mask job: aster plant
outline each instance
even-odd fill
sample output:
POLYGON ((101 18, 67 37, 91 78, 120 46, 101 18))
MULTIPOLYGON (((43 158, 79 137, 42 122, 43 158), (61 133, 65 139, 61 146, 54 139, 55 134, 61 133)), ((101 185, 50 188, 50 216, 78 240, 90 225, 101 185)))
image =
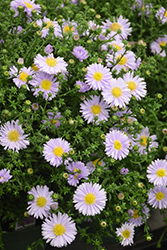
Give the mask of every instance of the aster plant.
MULTIPOLYGON (((8 230, 15 230, 17 222, 22 223, 25 216, 30 216, 41 222, 41 238, 52 246, 60 248, 72 243, 78 234, 98 250, 104 249, 105 237, 114 238, 123 246, 133 245, 136 228, 143 225, 145 239, 151 238, 147 222, 150 217, 150 210, 156 208, 163 209, 167 208, 167 175, 166 138, 167 130, 164 125, 167 114, 164 108, 167 98, 160 93, 148 92, 149 87, 147 82, 150 70, 155 73, 154 56, 160 60, 166 57, 166 36, 152 37, 148 57, 145 42, 134 42, 136 30, 130 18, 147 18, 154 14, 155 22, 165 26, 165 18, 160 14, 165 11, 158 5, 153 14, 149 9, 152 5, 146 4, 146 10, 142 12, 141 1, 130 1, 129 6, 130 11, 129 19, 119 5, 116 13, 105 3, 101 11, 93 5, 97 1, 91 1, 90 5, 85 1, 48 1, 40 0, 38 4, 33 0, 15 0, 3 2, 3 7, 7 9, 4 24, 0 42, 2 49, 1 61, 0 100, 1 113, 0 124, 0 202, 1 235, 8 230), (92 224, 95 231, 91 230, 92 224)), ((5 249, 2 242, 0 248, 5 249)))

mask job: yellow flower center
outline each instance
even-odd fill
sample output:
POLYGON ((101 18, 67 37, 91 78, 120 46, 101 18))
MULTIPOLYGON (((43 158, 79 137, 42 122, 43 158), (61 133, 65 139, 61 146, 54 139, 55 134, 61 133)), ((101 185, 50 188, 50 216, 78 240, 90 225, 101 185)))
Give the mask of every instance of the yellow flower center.
POLYGON ((26 7, 32 9, 33 7, 34 6, 29 3, 25 1, 24 0, 24 5, 25 3, 26 7))
POLYGON ((97 159, 92 162, 95 167, 96 167, 97 164, 101 166, 102 162, 102 160, 101 162, 99 157, 98 159, 97 159))
POLYGON ((162 178, 162 177, 166 176, 166 170, 163 168, 161 168, 157 170, 156 174, 157 176, 162 178))
POLYGON ((164 15, 167 19, 167 12, 166 10, 164 15))
POLYGON ((147 145, 147 138, 149 137, 145 136, 141 136, 140 139, 139 145, 140 144, 142 146, 146 147, 147 145))
POLYGON ((130 231, 129 230, 125 230, 122 232, 122 236, 125 238, 129 238, 130 236, 130 231))
POLYGON ((118 98, 122 95, 122 91, 120 87, 113 87, 111 92, 114 97, 118 98))
POLYGON ((42 207, 44 207, 46 205, 47 201, 45 197, 41 196, 37 198, 36 202, 37 206, 42 207))
POLYGON ((142 217, 138 215, 138 210, 134 210, 134 212, 132 218, 134 218, 136 221, 139 217, 140 218, 142 217))
POLYGON ((94 115, 100 114, 101 112, 101 107, 98 103, 97 105, 93 105, 91 106, 91 110, 94 115))
MULTIPOLYGON (((78 173, 74 175, 74 177, 76 180, 79 174, 80 173, 78 173)), ((74 168, 74 172, 78 172, 76 171, 80 170, 75 167, 74 168)))
POLYGON ((57 60, 56 59, 52 57, 48 57, 48 59, 47 57, 45 61, 47 65, 51 67, 55 67, 57 64, 57 60))
POLYGON ((69 25, 65 25, 64 28, 64 33, 68 33, 69 31, 74 32, 74 27, 69 28, 71 27, 69 25))
POLYGON ((55 125, 56 124, 59 122, 56 120, 51 120, 50 123, 55 125))
POLYGON ((156 200, 160 201, 161 199, 162 201, 165 196, 165 194, 161 192, 157 192, 156 196, 155 194, 156 200))
POLYGON ((49 29, 50 26, 53 26, 54 28, 54 23, 51 21, 46 21, 47 25, 46 24, 45 29, 49 29))
POLYGON ((26 82, 27 81, 28 73, 27 73, 23 71, 22 71, 19 77, 20 80, 26 82))
POLYGON ((145 6, 141 6, 143 7, 140 9, 144 10, 145 8, 145 6))
POLYGON ((55 147, 55 149, 53 151, 54 155, 60 157, 63 155, 64 151, 64 149, 60 146, 59 146, 55 147))
POLYGON ((113 44, 113 45, 117 50, 118 51, 122 49, 122 47, 117 45, 118 44, 113 44))
POLYGON ((84 197, 84 202, 88 205, 93 205, 95 202, 96 198, 94 194, 92 193, 87 193, 84 197))
POLYGON ((15 130, 11 130, 8 134, 8 138, 10 141, 14 141, 15 142, 19 140, 19 137, 20 135, 18 131, 14 129, 15 130))
POLYGON ((120 25, 117 23, 112 23, 109 28, 111 31, 115 31, 115 32, 120 29, 121 29, 121 25, 120 25))
POLYGON ((103 77, 103 74, 100 72, 98 71, 94 73, 93 78, 97 81, 101 81, 103 77))
POLYGON ((127 59, 124 55, 123 58, 120 54, 116 59, 117 60, 119 60, 118 64, 121 65, 121 66, 126 64, 127 63, 127 59))
POLYGON ((52 86, 52 82, 50 80, 46 79, 45 79, 41 81, 41 88, 45 90, 50 90, 51 86, 52 86))
POLYGON ((33 69, 31 70, 37 71, 40 69, 34 64, 33 64, 31 68, 33 69))
POLYGON ((132 91, 136 90, 137 86, 137 84, 133 81, 129 81, 125 83, 127 84, 129 89, 132 91))
POLYGON ((122 146, 119 140, 114 140, 114 147, 116 150, 120 150, 122 147, 122 146))
POLYGON ((163 41, 159 43, 159 46, 161 50, 161 46, 165 47, 166 43, 167 42, 163 41))
POLYGON ((54 234, 58 236, 63 235, 66 231, 65 227, 61 224, 56 224, 53 228, 53 230, 54 234))

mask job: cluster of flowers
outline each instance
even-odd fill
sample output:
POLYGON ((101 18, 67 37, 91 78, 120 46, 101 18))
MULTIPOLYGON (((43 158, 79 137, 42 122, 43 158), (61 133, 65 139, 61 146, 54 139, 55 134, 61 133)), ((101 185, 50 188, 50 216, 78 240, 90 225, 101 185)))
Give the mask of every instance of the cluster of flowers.
MULTIPOLYGON (((70 126, 74 124, 78 116, 86 128, 91 123, 95 129, 107 124, 101 136, 102 141, 98 148, 94 148, 94 153, 95 160, 85 156, 85 151, 77 159, 73 157, 75 150, 79 156, 80 146, 75 147, 76 141, 64 139, 64 133, 60 129, 56 139, 50 131, 50 125, 54 125, 57 132, 66 121, 64 117, 65 110, 58 107, 56 112, 46 111, 47 119, 41 119, 40 123, 48 130, 48 141, 42 145, 42 155, 48 165, 57 169, 62 166, 65 172, 64 177, 69 185, 75 188, 72 198, 73 205, 76 211, 85 216, 94 216, 101 213, 110 202, 107 196, 107 188, 100 183, 91 180, 99 165, 107 177, 111 162, 116 161, 120 162, 134 153, 141 157, 148 154, 158 148, 157 135, 151 135, 148 127, 141 126, 137 134, 133 126, 139 124, 137 117, 133 112, 130 101, 139 101, 146 96, 146 81, 137 73, 141 63, 141 59, 136 57, 135 53, 129 49, 127 39, 132 31, 129 20, 120 15, 112 20, 108 19, 99 24, 91 20, 86 23, 88 27, 81 32, 81 26, 76 21, 68 19, 59 21, 55 18, 52 20, 46 16, 38 17, 41 12, 41 7, 32 0, 13 0, 10 5, 15 12, 15 19, 20 15, 20 9, 24 10, 28 23, 33 23, 34 27, 38 27, 38 37, 44 41, 50 36, 52 40, 60 43, 67 39, 71 39, 77 43, 70 52, 70 56, 75 59, 68 59, 56 55, 58 51, 54 51, 54 46, 49 43, 27 63, 27 67, 23 66, 26 58, 19 58, 17 66, 13 64, 10 68, 8 80, 20 90, 26 89, 30 100, 38 100, 32 104, 32 109, 38 112, 41 98, 52 108, 52 101, 59 99, 63 94, 67 99, 71 97, 65 87, 71 80, 73 85, 69 92, 78 97, 77 111, 74 112, 74 117, 69 122, 70 126), (91 53, 84 45, 86 38, 88 43, 100 44, 98 54, 103 56, 90 63, 91 53), (82 77, 76 72, 70 70, 73 66, 75 60, 82 69, 82 77), (114 113, 115 121, 111 121, 111 117, 114 113), (32 19, 35 13, 36 20, 32 19)), ((49 187, 45 185, 35 185, 28 192, 29 200, 27 210, 29 215, 45 220, 42 225, 42 235, 46 242, 50 242, 51 246, 58 247, 66 246, 74 240, 77 233, 76 225, 73 218, 64 213, 58 211, 59 205, 55 191, 49 191, 49 187)), ((140 204, 142 208, 141 211, 130 204, 127 205, 128 220, 122 222, 121 227, 117 227, 115 231, 123 246, 133 244, 134 228, 146 222, 149 217, 149 205, 156 208, 167 208, 167 165, 166 160, 157 160, 147 167, 148 181, 156 186, 148 191, 148 204, 144 203, 140 204)), ((25 134, 19 119, 1 123, 0 132, 0 145, 6 150, 11 150, 18 153, 32 146, 31 134, 25 134)), ((167 38, 160 38, 155 42, 151 44, 151 50, 158 53, 162 56, 166 56, 165 51, 161 52, 161 46, 165 46, 167 38)), ((0 183, 8 182, 12 177, 9 169, 1 169, 0 174, 0 183)), ((131 170, 121 167, 119 174, 123 176, 128 175, 131 170)), ((164 10, 160 9, 156 16, 160 21, 165 22, 164 16, 160 16, 164 10)), ((23 34, 24 28, 17 26, 17 34, 23 34)), ((121 202, 124 198, 124 193, 119 193, 118 198, 121 202)), ((72 112, 74 104, 71 99, 70 105, 72 112)), ((120 211, 120 206, 116 206, 116 211, 120 211)), ((79 1, 71 1, 76 5, 79 1)), ((148 14, 148 5, 146 15, 148 14)))

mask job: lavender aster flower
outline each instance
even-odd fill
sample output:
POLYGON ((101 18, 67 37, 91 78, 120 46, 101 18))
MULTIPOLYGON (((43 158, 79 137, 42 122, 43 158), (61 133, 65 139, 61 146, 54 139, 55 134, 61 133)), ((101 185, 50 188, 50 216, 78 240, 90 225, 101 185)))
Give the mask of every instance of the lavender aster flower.
POLYGON ((128 138, 123 132, 115 130, 113 130, 106 134, 106 138, 104 143, 105 145, 105 151, 108 156, 110 156, 116 160, 118 159, 120 160, 126 157, 129 153, 128 146, 129 148, 129 140, 128 138))
POLYGON ((135 227, 141 226, 149 217, 149 209, 146 204, 143 203, 142 206, 142 210, 140 213, 139 210, 135 209, 133 209, 133 214, 131 218, 129 220, 130 223, 134 224, 135 227))
POLYGON ((70 244, 75 238, 75 236, 77 233, 76 227, 74 221, 66 214, 61 214, 59 211, 58 214, 51 214, 53 215, 46 219, 42 225, 42 233, 43 239, 45 239, 48 244, 49 241, 51 246, 60 248, 67 245, 68 242, 70 244))
POLYGON ((81 88, 80 87, 79 92, 82 92, 83 93, 89 90, 90 90, 90 88, 86 83, 81 81, 77 81, 76 84, 77 86, 78 84, 81 88))
POLYGON ((162 186, 155 186, 154 188, 149 190, 148 195, 148 201, 147 201, 149 205, 153 206, 151 207, 162 209, 167 208, 167 188, 162 186))
POLYGON ((19 74, 16 78, 13 78, 13 82, 15 83, 18 88, 19 88, 23 85, 27 85, 26 86, 29 91, 29 88, 27 84, 28 78, 28 76, 32 76, 34 72, 32 71, 31 67, 28 68, 24 67, 20 69, 19 74))
POLYGON ((63 163, 63 161, 62 157, 63 153, 68 153, 68 152, 70 148, 70 144, 68 142, 61 138, 57 138, 55 139, 51 139, 45 144, 44 145, 43 155, 46 161, 50 163, 50 165, 55 166, 57 167, 63 163))
POLYGON ((28 13, 27 14, 27 17, 31 17, 32 15, 32 10, 36 10, 37 14, 40 13, 41 8, 39 4, 35 4, 35 1, 33 0, 15 0, 10 3, 11 9, 14 9, 16 13, 15 12, 15 16, 17 16, 19 12, 17 11, 19 10, 17 10, 20 5, 24 7, 24 12, 28 13))
POLYGON ((45 48, 44 50, 46 54, 49 54, 53 52, 53 48, 52 45, 48 44, 45 48))
POLYGON ((151 51, 153 54, 157 54, 156 53, 160 55, 162 57, 166 57, 166 53, 165 50, 161 49, 165 46, 166 46, 167 42, 167 35, 162 36, 164 37, 159 37, 158 39, 154 41, 150 44, 151 51))
POLYGON ((120 173, 120 174, 125 175, 129 172, 128 168, 123 168, 125 167, 121 168, 120 173))
POLYGON ((28 135, 24 135, 24 132, 21 125, 18 125, 19 120, 14 121, 13 119, 11 122, 9 121, 2 126, 0 128, 0 144, 4 147, 5 151, 7 149, 12 149, 14 153, 14 151, 18 152, 20 149, 27 148, 27 145, 29 145, 29 141, 27 138, 28 135))
POLYGON ((107 68, 100 64, 94 63, 96 64, 91 64, 87 69, 87 73, 85 77, 86 81, 86 84, 87 82, 89 86, 95 90, 101 90, 106 88, 111 80, 112 80, 112 76, 108 68, 107 68))
POLYGON ((88 58, 89 57, 88 52, 83 46, 76 46, 75 48, 74 46, 73 52, 71 52, 75 57, 79 59, 80 62, 83 62, 83 60, 88 58))
POLYGON ((66 166, 66 168, 68 171, 69 172, 68 183, 73 186, 78 186, 76 185, 80 182, 78 181, 83 178, 84 179, 88 179, 89 171, 86 166, 82 162, 78 161, 79 162, 73 162, 70 164, 66 166))
POLYGON ((134 230, 134 225, 131 223, 124 222, 126 223, 122 224, 121 228, 116 228, 116 232, 117 236, 121 236, 123 238, 121 242, 121 245, 125 246, 133 244, 133 239, 135 231, 134 230))
POLYGON ((73 201, 75 204, 76 202, 75 207, 78 211, 84 215, 90 215, 94 216, 96 214, 100 214, 100 210, 101 212, 104 208, 106 204, 107 199, 105 190, 102 187, 102 186, 96 183, 95 184, 89 183, 84 183, 79 186, 78 187, 75 192, 73 197, 73 201))
POLYGON ((159 7, 161 8, 156 12, 155 17, 160 21, 162 22, 160 23, 164 24, 166 21, 167 23, 167 10, 162 6, 163 7, 159 7))
POLYGON ((167 161, 165 160, 160 160, 158 159, 154 161, 148 166, 147 171, 148 174, 147 175, 148 180, 155 185, 160 186, 166 186, 167 184, 167 161))
MULTIPOLYGON (((42 28, 41 33, 42 33, 41 37, 43 38, 47 38, 46 37, 49 33, 49 28, 52 27, 53 27, 54 32, 54 36, 57 37, 62 37, 61 27, 60 26, 56 20, 55 19, 52 21, 48 18, 44 17, 43 20, 40 19, 36 21, 37 25, 42 28), (43 28, 43 23, 46 23, 46 26, 44 27, 43 28)), ((52 52, 51 50, 50 54, 52 52)))
POLYGON ((47 121, 51 122, 49 123, 52 124, 57 128, 60 126, 60 121, 58 120, 62 117, 60 113, 61 112, 57 112, 55 116, 53 113, 54 112, 49 112, 47 113, 48 119, 48 120, 44 120, 41 122, 45 124, 47 121))
POLYGON ((32 107, 33 110, 38 110, 39 106, 39 104, 37 103, 33 103, 31 107, 32 107))
POLYGON ((10 170, 8 170, 5 168, 6 169, 1 169, 0 172, 0 183, 8 182, 8 180, 12 178, 12 175, 10 175, 10 170))
POLYGON ((49 188, 45 185, 46 186, 41 186, 37 185, 37 186, 32 188, 28 193, 30 195, 34 196, 34 198, 32 201, 28 201, 28 205, 27 210, 29 215, 33 215, 35 218, 39 218, 43 219, 43 218, 48 216, 50 208, 53 203, 53 198, 52 200, 51 196, 53 193, 53 191, 49 191, 49 188))

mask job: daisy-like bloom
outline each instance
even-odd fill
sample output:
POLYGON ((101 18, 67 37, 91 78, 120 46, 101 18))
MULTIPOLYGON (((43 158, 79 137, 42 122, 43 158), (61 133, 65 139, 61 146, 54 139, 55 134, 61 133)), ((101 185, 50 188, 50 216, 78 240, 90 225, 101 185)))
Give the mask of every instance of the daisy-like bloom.
POLYGON ((44 51, 46 54, 49 54, 53 52, 53 48, 52 45, 48 44, 45 48, 44 51))
POLYGON ((14 151, 18 152, 20 149, 27 148, 27 145, 29 145, 29 141, 27 138, 28 135, 24 135, 24 130, 23 130, 21 125, 18 125, 19 121, 19 120, 14 121, 13 119, 11 122, 9 121, 2 126, 0 128, 0 145, 2 145, 6 151, 6 149, 12 149, 14 153, 14 151))
POLYGON ((42 186, 36 185, 38 186, 34 187, 28 192, 29 196, 33 196, 34 198, 33 200, 29 201, 28 202, 28 206, 27 208, 28 214, 33 216, 38 219, 39 218, 43 219, 43 218, 48 216, 49 215, 49 211, 51 206, 54 202, 51 196, 53 193, 53 191, 49 191, 49 188, 45 185, 46 186, 42 186))
POLYGON ((115 70, 117 71, 117 75, 121 70, 122 69, 126 69, 126 70, 130 69, 135 70, 137 69, 137 63, 135 54, 131 51, 126 51, 124 54, 124 49, 122 49, 113 54, 107 54, 106 57, 107 67, 112 68, 112 71, 115 70), (113 64, 111 63, 112 61, 113 63, 113 64))
POLYGON ((103 99, 100 102, 100 97, 98 96, 92 96, 92 95, 90 96, 91 100, 86 100, 82 103, 81 103, 80 107, 81 107, 80 111, 87 122, 88 123, 93 122, 95 117, 98 117, 97 123, 102 120, 107 121, 109 116, 109 106, 105 103, 103 99))
POLYGON ((10 176, 10 170, 7 170, 6 168, 1 170, 0 171, 0 183, 8 182, 10 178, 11 180, 12 176, 11 174, 10 176))
POLYGON ((151 12, 151 11, 153 8, 152 4, 150 3, 148 4, 144 4, 146 3, 142 0, 136 0, 134 5, 132 7, 133 10, 137 10, 135 9, 140 10, 141 8, 141 10, 138 14, 138 16, 142 16, 140 15, 143 14, 147 16, 148 17, 151 12))
MULTIPOLYGON (((25 68, 27 67, 24 67, 20 69, 19 74, 17 77, 13 78, 13 82, 15 83, 18 88, 19 88, 23 85, 27 85, 26 86, 29 91, 29 88, 27 84, 28 78, 28 76, 32 76, 34 72, 33 71, 31 68, 32 67, 25 68)), ((13 69, 10 70, 15 70, 14 66, 13 69)))
POLYGON ((134 224, 135 227, 141 226, 149 217, 149 209, 146 204, 143 203, 142 206, 142 212, 141 210, 142 214, 141 212, 142 215, 139 214, 139 210, 135 209, 133 209, 133 214, 130 216, 132 216, 129 220, 130 223, 134 224))
POLYGON ((117 130, 113 130, 106 134, 105 143, 104 141, 105 146, 105 150, 106 154, 110 157, 110 156, 116 160, 118 159, 120 160, 126 157, 129 153, 129 140, 127 136, 122 132, 117 130))
POLYGON ((120 174, 125 175, 129 172, 128 168, 123 168, 125 167, 121 168, 120 173, 120 174))
POLYGON ((132 28, 130 26, 130 22, 128 22, 129 20, 122 17, 124 16, 120 15, 118 18, 114 18, 113 22, 109 21, 111 20, 106 20, 106 22, 102 22, 103 26, 102 27, 102 31, 103 29, 105 30, 109 29, 111 31, 112 35, 115 35, 116 34, 118 30, 122 30, 121 31, 120 37, 123 39, 125 39, 131 34, 132 28))
POLYGON ((67 166, 66 167, 66 168, 68 171, 69 172, 68 183, 73 186, 78 186, 76 185, 80 182, 78 181, 83 178, 84 179, 88 179, 89 171, 86 166, 82 162, 78 161, 79 162, 73 162, 67 166))
POLYGON ((76 226, 73 220, 66 214, 61 214, 59 211, 58 214, 51 214, 53 215, 48 218, 47 217, 42 225, 42 235, 44 240, 45 238, 47 244, 49 241, 51 246, 60 248, 69 244, 75 239, 75 234, 76 236, 77 232, 76 226))
POLYGON ((162 209, 167 208, 167 188, 163 186, 155 186, 154 188, 149 190, 148 195, 148 201, 147 201, 149 205, 153 206, 151 207, 162 209))
POLYGON ((73 52, 70 52, 78 59, 79 59, 80 62, 83 62, 83 60, 88 58, 89 57, 88 52, 83 46, 76 46, 75 48, 74 46, 73 52))
POLYGON ((44 145, 43 155, 46 161, 50 163, 50 165, 55 166, 57 167, 63 163, 62 155, 65 153, 69 153, 68 152, 70 148, 70 144, 65 140, 61 138, 57 138, 55 139, 51 139, 45 144, 44 145))
POLYGON ((130 90, 127 85, 122 78, 117 78, 119 79, 112 79, 109 84, 106 88, 102 90, 102 94, 104 99, 106 102, 106 103, 110 104, 111 107, 116 106, 116 107, 118 106, 121 108, 127 106, 125 105, 129 103, 131 97, 130 90))
MULTIPOLYGON (((108 42, 102 45, 101 48, 102 52, 103 50, 107 51, 108 50, 108 46, 110 45, 114 46, 112 47, 114 48, 109 50, 109 54, 113 53, 114 51, 114 49, 118 51, 122 50, 124 48, 124 44, 122 43, 120 39, 114 37, 114 40, 110 42, 108 42)), ((107 40, 111 39, 110 34, 107 35, 107 40)))
POLYGON ((53 53, 52 53, 47 56, 42 56, 39 54, 34 58, 34 62, 35 64, 39 69, 39 70, 49 74, 56 74, 67 71, 66 69, 67 65, 63 58, 59 57, 55 58, 54 57, 53 53))
POLYGON ((78 34, 78 32, 76 28, 77 28, 77 23, 73 21, 71 21, 65 22, 67 21, 63 22, 62 26, 63 28, 63 33, 68 35, 69 31, 72 32, 73 36, 79 35, 78 34))
POLYGON ((57 37, 62 37, 61 27, 60 26, 56 20, 55 19, 52 21, 48 18, 44 17, 43 20, 40 19, 36 21, 37 25, 42 28, 41 33, 42 33, 41 37, 43 38, 47 38, 46 37, 49 33, 49 28, 52 27, 53 27, 54 31, 54 36, 57 37), (44 27, 43 28, 43 23, 46 23, 46 26, 44 27))
POLYGON ((163 6, 161 7, 160 8, 156 13, 155 16, 158 20, 162 22, 163 25, 166 21, 167 23, 167 11, 163 6))
POLYGON ((101 90, 106 88, 111 80, 112 80, 112 76, 110 70, 106 67, 100 64, 94 63, 87 67, 87 73, 85 77, 86 81, 86 84, 87 82, 89 86, 95 90, 101 90))
POLYGON ((36 10, 37 14, 40 13, 41 8, 39 4, 35 4, 35 1, 33 0, 15 0, 10 3, 11 9, 14 9, 15 11, 15 16, 17 16, 19 12, 17 11, 19 10, 17 10, 19 6, 23 6, 24 8, 24 12, 28 13, 27 14, 27 17, 31 17, 32 15, 32 10, 36 10))
POLYGON ((148 147, 148 151, 152 151, 151 150, 153 147, 156 148, 158 147, 158 142, 155 142, 156 139, 157 141, 157 136, 155 135, 150 136, 150 133, 148 127, 144 127, 146 128, 143 128, 140 134, 137 134, 136 143, 139 148, 139 153, 142 154, 147 154, 147 145, 148 147), (149 138, 149 143, 148 141, 149 138))
POLYGON ((133 76, 133 72, 129 72, 124 75, 123 74, 123 79, 125 82, 127 86, 130 91, 131 95, 135 97, 137 100, 141 100, 141 97, 145 97, 147 91, 146 90, 146 82, 144 82, 144 79, 139 77, 140 76, 133 76))
POLYGON ((45 124, 47 121, 51 122, 49 123, 52 124, 57 128, 60 126, 60 121, 58 120, 62 117, 60 113, 61 112, 57 112, 55 116, 53 112, 49 112, 47 113, 48 117, 48 119, 49 120, 44 120, 41 122, 45 124))
POLYGON ((134 225, 131 223, 124 222, 126 223, 122 224, 121 228, 116 228, 116 232, 117 236, 121 236, 123 238, 121 242, 121 245, 125 246, 133 244, 133 238, 135 233, 134 229, 134 225))
POLYGON ((81 81, 76 81, 76 85, 78 85, 82 88, 79 89, 79 92, 83 93, 89 90, 90 90, 90 88, 85 82, 81 81))
POLYGON ((147 171, 147 177, 150 183, 153 183, 156 187, 156 185, 159 186, 166 186, 167 184, 167 161, 165 160, 160 160, 158 159, 154 161, 148 166, 147 171))
POLYGON ((102 186, 97 183, 94 184, 90 183, 84 183, 79 186, 78 187, 75 192, 73 197, 73 201, 75 204, 76 202, 75 207, 81 213, 84 215, 91 215, 93 216, 100 213, 104 208, 106 204, 107 199, 106 195, 106 191, 102 188, 102 186))
POLYGON ((105 162, 99 158, 98 158, 93 161, 91 161, 87 162, 86 166, 91 174, 92 173, 93 173, 97 165, 98 166, 103 166, 104 167, 105 166, 105 162))
POLYGON ((42 91, 43 93, 43 97, 45 100, 49 100, 49 101, 53 99, 57 94, 58 90, 59 82, 57 82, 57 78, 54 78, 54 75, 51 75, 47 73, 41 72, 39 71, 34 75, 33 80, 32 80, 28 83, 31 84, 34 88, 31 90, 35 93, 32 94, 36 97, 39 95, 39 91, 42 91), (48 94, 52 94, 51 96, 48 94))
POLYGON ((158 39, 154 41, 150 44, 150 48, 152 53, 155 54, 157 53, 158 54, 162 57, 166 57, 166 53, 164 49, 163 51, 162 49, 167 43, 167 35, 162 36, 164 37, 159 37, 158 39))

